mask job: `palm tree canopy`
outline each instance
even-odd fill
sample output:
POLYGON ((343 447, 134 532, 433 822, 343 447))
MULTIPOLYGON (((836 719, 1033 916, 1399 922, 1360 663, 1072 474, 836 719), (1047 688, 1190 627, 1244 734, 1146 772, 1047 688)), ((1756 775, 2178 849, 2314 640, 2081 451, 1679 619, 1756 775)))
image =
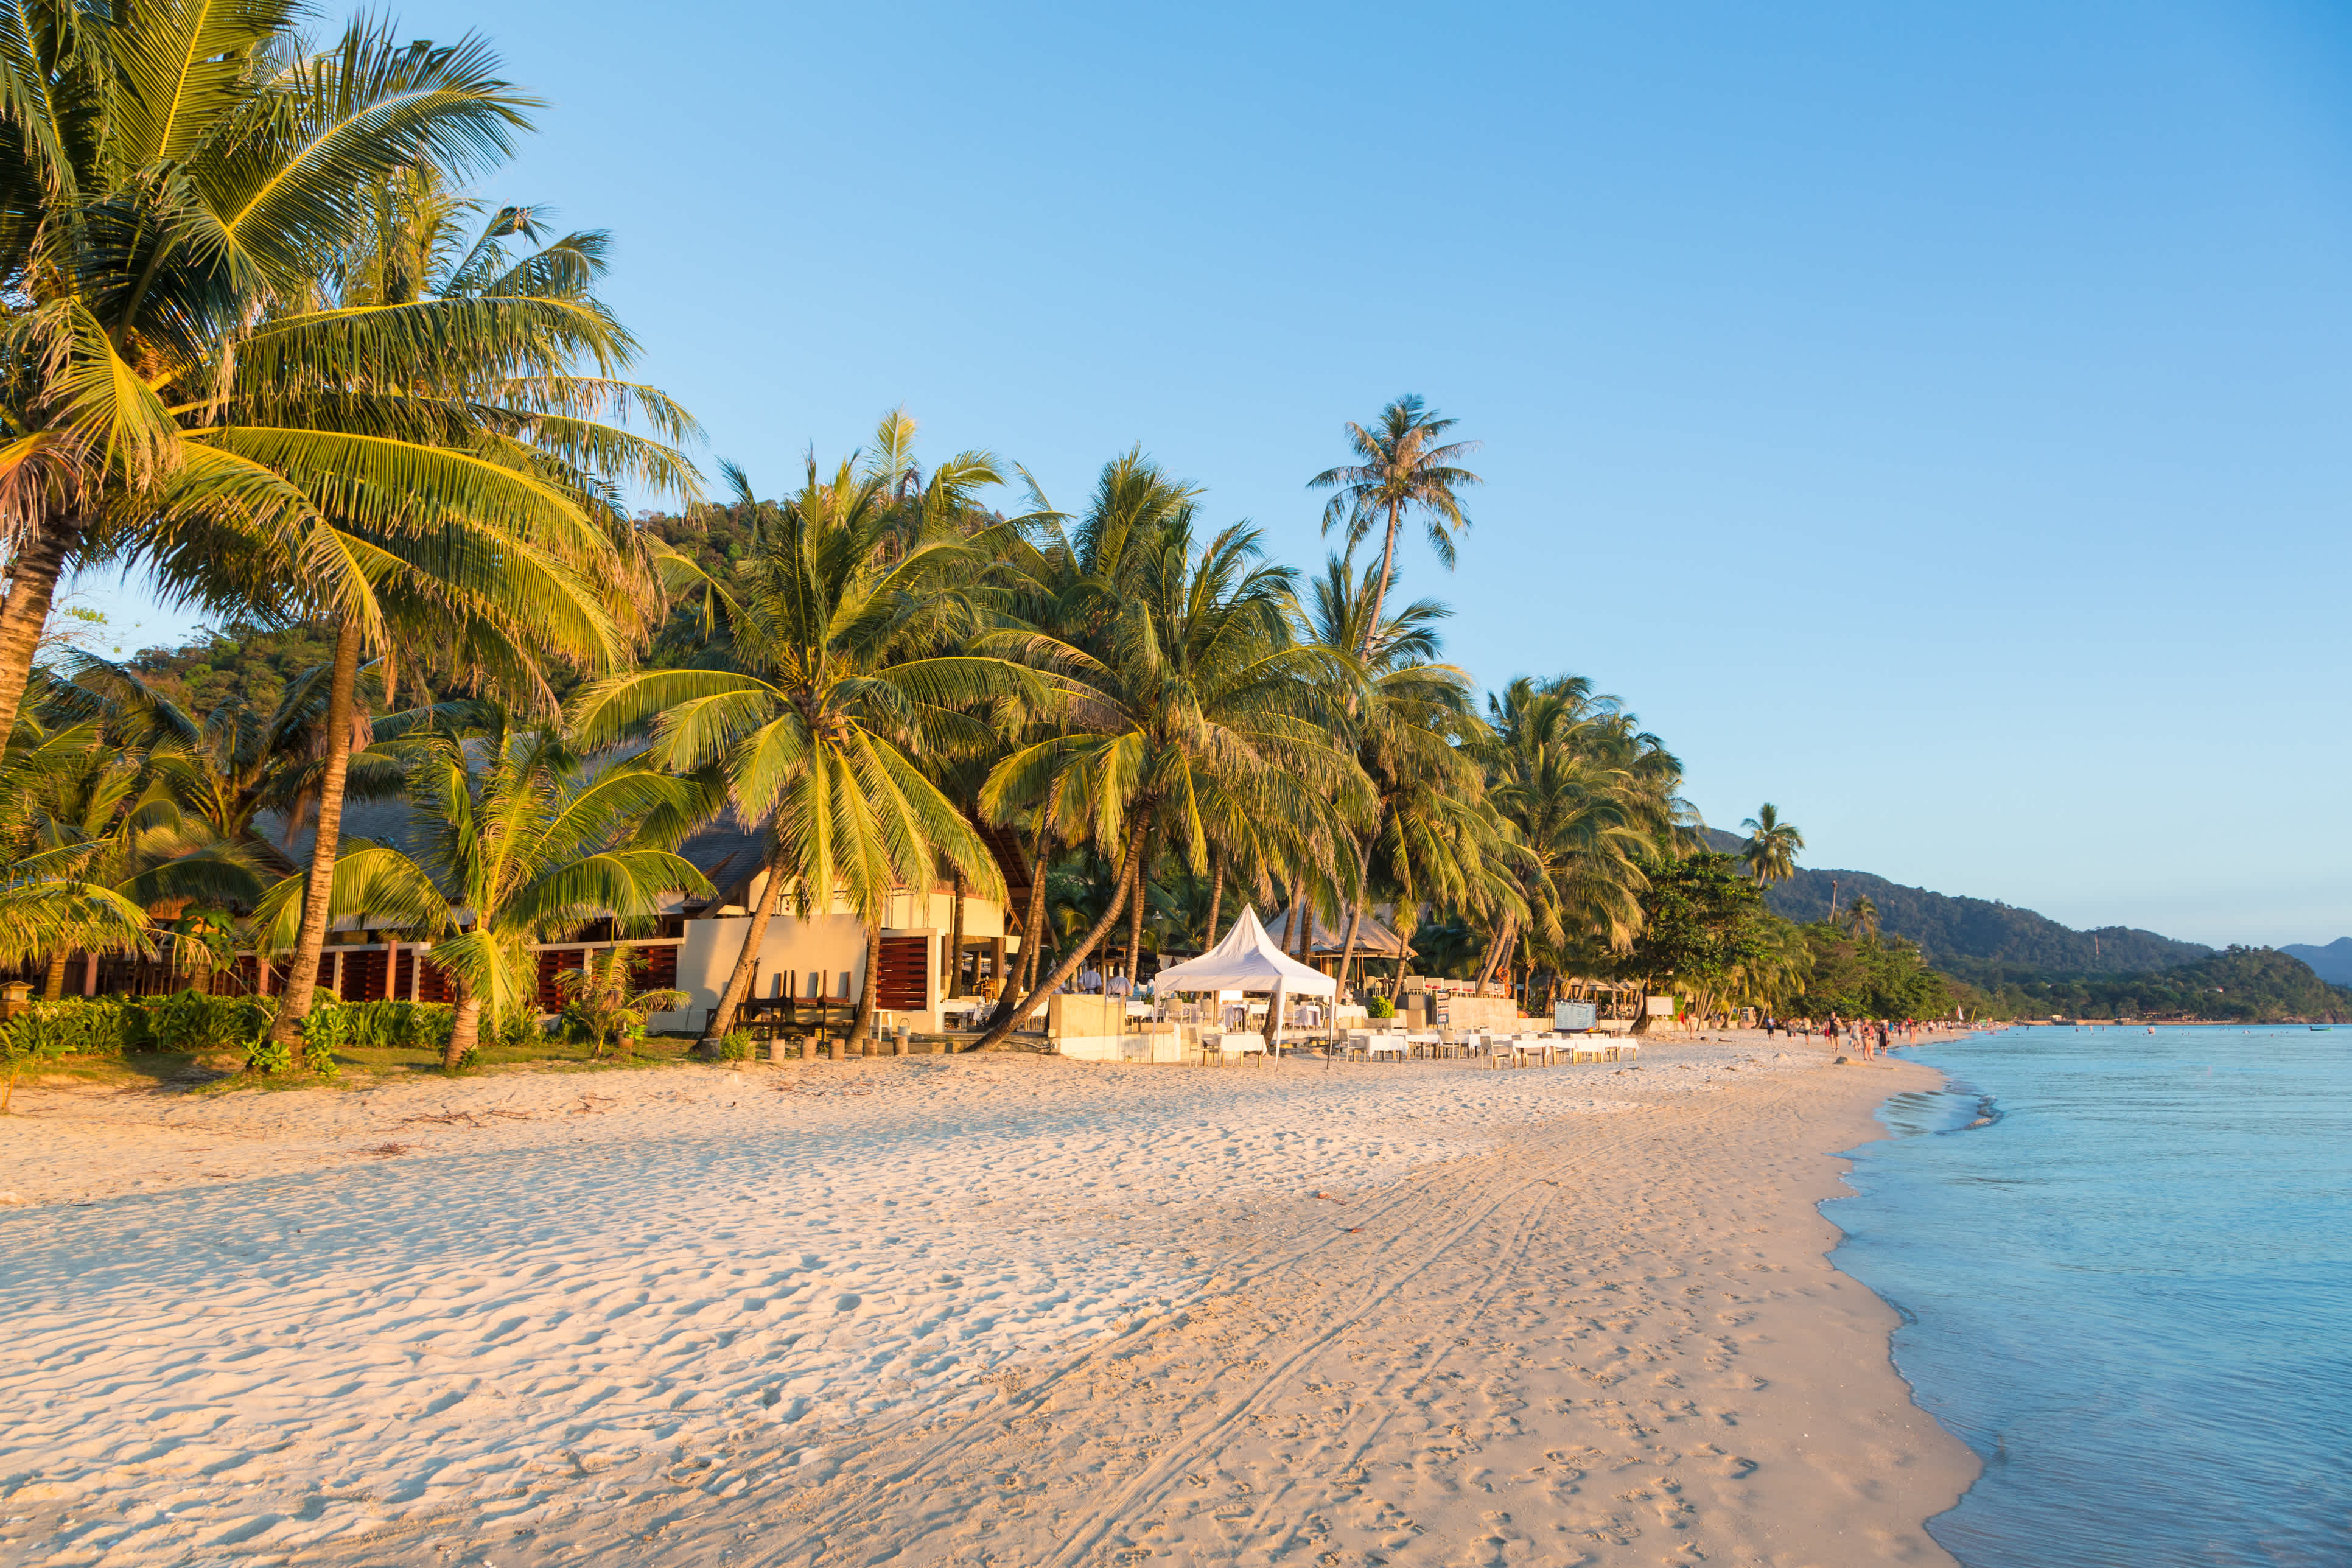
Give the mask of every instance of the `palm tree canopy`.
POLYGON ((1309 480, 1309 488, 1333 489, 1323 514, 1323 531, 1344 525, 1350 549, 1377 526, 1390 526, 1407 510, 1422 514, 1431 549, 1449 568, 1456 562, 1453 533, 1470 526, 1456 491, 1483 482, 1477 475, 1456 465, 1478 449, 1479 442, 1444 443, 1441 438, 1458 423, 1427 408, 1419 395, 1407 395, 1386 405, 1376 426, 1370 429, 1350 421, 1344 426, 1358 462, 1328 468, 1309 480))
POLYGON ((1742 826, 1749 835, 1742 848, 1741 859, 1748 866, 1752 877, 1759 885, 1787 880, 1794 875, 1796 853, 1804 847, 1804 839, 1798 827, 1780 819, 1775 805, 1768 802, 1762 805, 1758 816, 1745 819, 1742 826))

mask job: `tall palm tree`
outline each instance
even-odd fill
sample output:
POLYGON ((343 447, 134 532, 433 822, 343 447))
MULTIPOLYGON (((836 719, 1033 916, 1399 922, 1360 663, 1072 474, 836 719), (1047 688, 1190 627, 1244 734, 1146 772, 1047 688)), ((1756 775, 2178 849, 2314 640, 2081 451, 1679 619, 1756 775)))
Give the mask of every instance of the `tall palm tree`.
POLYGON ((1457 422, 1427 408, 1417 395, 1406 395, 1384 407, 1378 426, 1370 430, 1350 422, 1344 426, 1359 462, 1326 469, 1309 481, 1309 488, 1334 489, 1323 515, 1324 532, 1344 523, 1350 552, 1377 525, 1384 531, 1379 580, 1362 631, 1360 656, 1369 660, 1382 621, 1381 607, 1394 577, 1394 552, 1398 534, 1408 510, 1423 515, 1431 549, 1450 570, 1455 560, 1454 532, 1469 527, 1457 491, 1483 482, 1477 475, 1454 465, 1479 448, 1475 442, 1442 443, 1442 438, 1457 422))
MULTIPOLYGON (((339 624, 324 729, 338 736, 353 727, 352 696, 363 647, 379 649, 387 692, 397 685, 396 652, 421 647, 446 675, 551 713, 551 658, 596 670, 615 668, 653 612, 661 563, 629 528, 611 490, 614 479, 691 491, 693 471, 675 447, 608 422, 634 414, 669 439, 689 433, 692 422, 657 390, 615 378, 637 349, 595 293, 608 243, 597 231, 550 237, 533 209, 503 207, 467 239, 478 205, 451 193, 436 170, 409 164, 378 181, 371 216, 320 278, 316 300, 265 320, 236 349, 229 408, 276 426, 281 448, 340 466, 344 482, 321 497, 302 496, 331 540, 320 609, 339 624)), ((308 890, 274 1031, 290 1046, 307 1010, 323 940, 348 769, 345 750, 330 746, 320 780, 308 890)), ((177 552, 201 543, 205 563, 182 568, 216 596, 283 591, 299 563, 215 516, 173 541, 177 552)))
POLYGON ((13 726, 58 575, 74 563, 125 554, 157 556, 167 585, 194 589, 157 531, 201 517, 268 531, 320 574, 337 552, 306 524, 319 497, 394 466, 401 479, 382 494, 440 486, 474 493, 512 491, 517 477, 467 471, 453 457, 428 469, 408 442, 294 443, 279 421, 231 409, 220 368, 258 319, 309 295, 320 259, 365 222, 372 184, 406 163, 476 169, 506 153, 530 101, 496 76, 496 60, 475 37, 449 46, 398 43, 382 26, 355 21, 334 48, 312 53, 298 46, 294 0, 161 0, 102 12, 51 0, 25 0, 0 20, 0 261, 8 300, 0 309, 0 540, 9 551, 9 595, 0 608, 0 735, 13 726))
POLYGON ((726 1034, 749 990, 769 922, 785 902, 803 921, 842 900, 868 928, 866 985, 851 1039, 870 1028, 881 931, 895 887, 928 888, 939 858, 984 893, 1002 894, 1002 879, 983 842, 921 765, 924 753, 986 746, 990 729, 966 710, 1040 691, 1034 677, 1005 658, 960 651, 976 623, 974 607, 961 590, 986 563, 957 537, 903 539, 877 477, 858 477, 851 460, 824 477, 810 458, 802 489, 783 504, 758 502, 740 470, 727 470, 753 528, 747 550, 721 599, 725 634, 708 654, 712 668, 643 670, 592 684, 574 706, 574 733, 596 744, 652 721, 652 756, 671 768, 721 767, 736 814, 761 826, 766 849, 762 883, 741 952, 704 1036, 711 1043, 726 1034))
MULTIPOLYGON (((529 946, 608 916, 623 935, 647 929, 659 916, 665 893, 709 893, 708 880, 673 849, 706 808, 702 795, 689 782, 664 775, 641 758, 598 763, 583 758, 550 731, 525 727, 493 709, 482 732, 473 737, 443 724, 422 729, 405 741, 414 812, 409 847, 362 844, 338 858, 329 908, 331 915, 360 914, 433 942, 433 963, 454 981, 455 1018, 443 1065, 454 1068, 478 1042, 482 1017, 537 1009, 536 975, 529 946)), ((300 905, 300 879, 289 878, 264 896, 256 923, 284 930, 300 905)))
POLYGON ((1781 820, 1774 805, 1765 802, 1757 816, 1743 820, 1742 826, 1749 835, 1742 848, 1742 858, 1759 887, 1790 879, 1794 875, 1796 853, 1805 847, 1801 832, 1793 825, 1781 820))
POLYGON ((1359 840, 1339 978, 1343 988, 1356 953, 1376 852, 1399 896, 1412 900, 1433 892, 1466 901, 1482 882, 1475 865, 1486 858, 1476 826, 1483 784, 1476 767, 1460 745, 1483 732, 1470 705, 1468 678, 1454 666, 1440 664, 1437 623, 1452 612, 1431 600, 1415 601, 1375 628, 1365 626, 1382 593, 1378 567, 1356 574, 1351 557, 1333 555, 1312 585, 1307 612, 1308 635, 1348 672, 1344 702, 1360 766, 1375 785, 1376 807, 1371 830, 1359 840))
POLYGON ((1311 825, 1334 813, 1358 826, 1370 813, 1370 790, 1352 757, 1333 733, 1328 658, 1291 633, 1292 573, 1263 563, 1260 534, 1237 524, 1202 541, 1194 532, 1194 492, 1133 452, 1106 467, 1096 498, 1073 535, 1053 533, 1047 554, 1066 565, 1056 619, 1064 636, 1040 630, 995 632, 982 646, 1013 651, 1059 682, 1064 700, 1057 732, 1013 752, 990 775, 982 805, 994 815, 1028 802, 1060 830, 1088 843, 1112 866, 1113 891, 1098 919, 1013 1010, 1001 1014, 979 1045, 997 1041, 1071 974, 1139 891, 1156 838, 1198 874, 1206 874, 1212 837, 1236 818, 1311 825))

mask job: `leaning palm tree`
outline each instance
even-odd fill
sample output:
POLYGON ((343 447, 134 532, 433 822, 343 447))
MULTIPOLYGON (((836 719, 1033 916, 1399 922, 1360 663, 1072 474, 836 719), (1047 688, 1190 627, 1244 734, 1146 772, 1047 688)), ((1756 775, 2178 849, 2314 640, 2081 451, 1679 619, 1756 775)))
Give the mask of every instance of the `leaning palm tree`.
POLYGON ((1333 820, 1359 828, 1370 811, 1370 788, 1335 727, 1329 659, 1292 635, 1290 571, 1260 563, 1261 536, 1246 524, 1229 527, 1204 541, 1194 535, 1192 491, 1133 454, 1112 463, 1076 535, 1054 545, 1072 564, 1058 620, 1067 635, 1007 629, 982 645, 1013 652, 1060 682, 1065 699, 1055 732, 1012 753, 992 773, 982 795, 982 808, 999 816, 1024 805, 1098 852, 1110 866, 1114 888, 1098 918, 1016 1007, 1001 1013, 978 1047, 997 1041, 1074 973, 1138 893, 1156 838, 1197 874, 1206 874, 1212 836, 1222 817, 1307 825, 1333 820))
POLYGON ((1456 422, 1426 408, 1419 395, 1408 395, 1384 407, 1378 427, 1370 430, 1350 421, 1345 428, 1359 462, 1326 469, 1309 481, 1309 488, 1334 489, 1323 514, 1323 531, 1344 523, 1350 552, 1377 525, 1383 531, 1379 582, 1363 628, 1360 655, 1369 660, 1382 621, 1381 607, 1394 577, 1394 553, 1398 534, 1408 510, 1423 514, 1431 548, 1449 569, 1456 559, 1453 533, 1470 526, 1456 491, 1482 482, 1477 475, 1454 465, 1479 448, 1475 442, 1439 443, 1456 422))
POLYGON ((802 489, 783 504, 759 502, 740 469, 726 469, 752 526, 747 551, 719 602, 726 629, 706 656, 712 668, 642 670, 590 685, 572 710, 574 734, 593 745, 652 721, 652 757, 675 769, 721 768, 735 814, 761 830, 766 850, 744 946, 704 1033, 707 1046, 725 1036, 748 993, 771 918, 786 905, 803 921, 843 902, 868 931, 865 991, 850 1039, 861 1040, 871 1026, 887 900, 898 886, 928 888, 939 859, 983 893, 1003 891, 992 857, 963 815, 924 771, 925 754, 986 746, 991 729, 965 710, 983 703, 1039 694, 1037 679, 1006 658, 959 651, 978 622, 961 588, 986 563, 958 536, 905 538, 877 476, 858 477, 851 461, 824 477, 810 458, 802 489))
POLYGON ((1793 825, 1781 820, 1775 805, 1768 802, 1762 805, 1758 816, 1743 820, 1742 826, 1749 833, 1740 854, 1758 887, 1790 879, 1795 873, 1795 854, 1805 847, 1801 832, 1793 825))
MULTIPOLYGON (((585 760, 547 731, 526 728, 494 709, 481 732, 470 736, 446 725, 426 728, 405 740, 414 811, 410 845, 361 844, 338 858, 329 907, 331 915, 365 914, 372 922, 433 942, 432 962, 454 982, 455 1017, 442 1065, 454 1069, 478 1043, 482 1018, 538 1010, 530 945, 608 917, 623 934, 649 928, 659 917, 665 894, 711 892, 702 874, 673 849, 706 808, 701 794, 689 782, 664 775, 640 757, 600 763, 585 760)), ((281 936, 301 909, 302 879, 288 878, 262 898, 255 923, 281 936)))
MULTIPOLYGON (((506 153, 530 101, 502 80, 481 41, 403 44, 374 23, 354 22, 334 48, 312 52, 298 43, 294 0, 162 0, 109 10, 26 0, 0 26, 0 274, 9 285, 0 313, 0 542, 9 552, 10 592, 0 608, 0 735, 12 728, 58 576, 74 564, 128 555, 153 560, 171 589, 198 591, 167 534, 197 516, 271 533, 312 577, 331 574, 338 552, 308 521, 320 497, 397 468, 401 481, 382 490, 512 491, 515 476, 472 472, 452 455, 432 462, 379 426, 331 449, 290 440, 285 420, 234 404, 223 368, 264 317, 285 312, 313 289, 320 262, 368 221, 373 184, 408 163, 478 169, 506 153)), ((345 386, 369 373, 347 367, 345 386)))

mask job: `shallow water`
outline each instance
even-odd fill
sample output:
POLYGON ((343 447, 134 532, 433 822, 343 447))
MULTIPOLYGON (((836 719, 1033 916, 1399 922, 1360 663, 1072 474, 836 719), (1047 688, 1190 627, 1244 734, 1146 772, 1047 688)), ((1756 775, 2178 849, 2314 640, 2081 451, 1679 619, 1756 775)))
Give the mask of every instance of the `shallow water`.
POLYGON ((1894 1353, 1922 1404, 1985 1458, 1984 1477, 1930 1531, 1969 1568, 2153 1568, 2167 1564, 2352 1564, 2352 1030, 2034 1028, 1935 1045, 1912 1054, 1950 1075, 1948 1093, 1898 1096, 1881 1113, 1895 1137, 1858 1150, 1853 1195, 1824 1206, 1847 1237, 1834 1258, 1905 1313, 1894 1353))

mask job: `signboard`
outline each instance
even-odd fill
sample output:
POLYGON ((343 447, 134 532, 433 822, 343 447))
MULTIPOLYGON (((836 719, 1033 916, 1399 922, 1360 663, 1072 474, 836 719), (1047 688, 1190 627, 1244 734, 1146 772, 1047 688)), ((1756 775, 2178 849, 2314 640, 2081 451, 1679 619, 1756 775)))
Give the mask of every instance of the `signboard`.
POLYGON ((1652 995, 1645 998, 1645 1012, 1648 1016, 1673 1018, 1675 1015, 1675 998, 1671 995, 1652 995))
POLYGON ((1561 1031, 1585 1031, 1592 1029, 1597 1020, 1597 1005, 1591 1001, 1555 1001, 1553 1021, 1554 1029, 1561 1031))

